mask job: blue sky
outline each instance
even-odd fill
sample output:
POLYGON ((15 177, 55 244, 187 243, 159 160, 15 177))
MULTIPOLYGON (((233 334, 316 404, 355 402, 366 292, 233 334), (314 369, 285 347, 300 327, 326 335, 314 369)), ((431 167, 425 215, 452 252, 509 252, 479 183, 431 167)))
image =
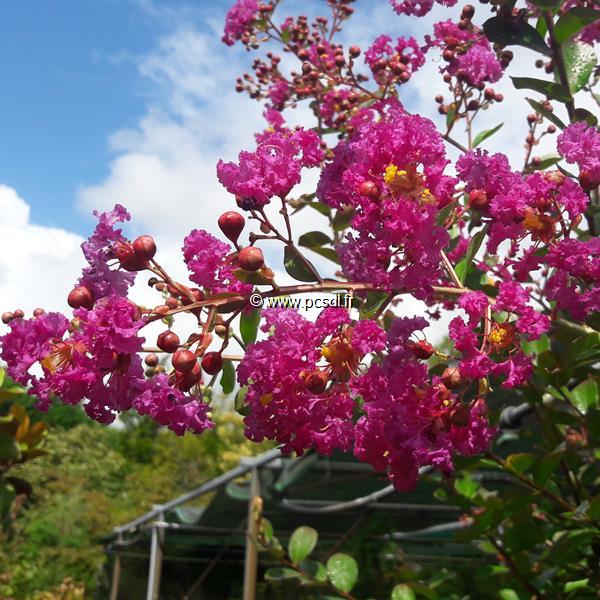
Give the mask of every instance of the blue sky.
MULTIPOLYGON (((151 90, 138 73, 136 59, 150 52, 159 37, 173 24, 166 16, 150 11, 147 5, 131 0, 61 0, 55 3, 36 0, 20 0, 2 3, 0 23, 0 161, 0 181, 18 190, 32 207, 31 219, 36 223, 64 227, 83 234, 89 229, 91 220, 73 208, 78 187, 105 177, 110 156, 107 140, 112 132, 132 124, 144 113, 151 90)), ((202 4, 212 5, 210 11, 225 13, 225 2, 196 2, 197 24, 203 17, 202 4)), ((170 1, 169 8, 187 15, 186 4, 170 1)), ((155 9, 165 8, 167 4, 155 3, 155 9)))

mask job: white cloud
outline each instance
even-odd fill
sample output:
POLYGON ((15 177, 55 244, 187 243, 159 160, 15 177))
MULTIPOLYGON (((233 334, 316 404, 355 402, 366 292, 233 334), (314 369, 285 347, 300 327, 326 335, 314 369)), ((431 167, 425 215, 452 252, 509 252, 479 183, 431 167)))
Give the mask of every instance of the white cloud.
POLYGON ((80 249, 81 237, 63 229, 39 226, 31 223, 29 219, 30 207, 12 188, 0 184, 0 312, 20 308, 28 313, 38 306, 50 310, 64 310, 66 306, 66 296, 74 284, 84 262, 80 249))

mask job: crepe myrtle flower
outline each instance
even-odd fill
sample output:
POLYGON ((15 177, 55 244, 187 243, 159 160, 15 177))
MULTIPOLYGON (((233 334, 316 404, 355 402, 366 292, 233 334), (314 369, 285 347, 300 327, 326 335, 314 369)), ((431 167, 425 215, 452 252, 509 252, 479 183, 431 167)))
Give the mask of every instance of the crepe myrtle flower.
POLYGON ((229 192, 237 197, 238 205, 245 210, 260 209, 276 196, 284 198, 296 184, 300 182, 300 174, 303 168, 316 166, 324 159, 318 136, 312 131, 301 130, 292 131, 283 129, 275 132, 267 132, 257 137, 259 145, 254 152, 242 151, 239 155, 239 163, 219 161, 216 169, 219 180, 229 192))
POLYGON ((359 372, 362 359, 369 353, 383 349, 386 335, 377 324, 371 321, 352 322, 344 308, 325 308, 313 324, 292 309, 267 309, 262 312, 265 322, 261 329, 270 335, 249 347, 238 369, 238 382, 249 387, 246 397, 251 413, 245 418, 246 434, 253 441, 271 439, 283 444, 283 450, 301 453, 313 446, 320 452, 329 453, 335 448, 349 450, 352 441, 354 401, 348 391, 348 380, 359 372))
POLYGON ((494 376, 503 377, 504 387, 514 387, 523 384, 531 374, 533 366, 531 360, 522 350, 520 340, 522 335, 526 340, 535 340, 549 329, 549 318, 528 305, 529 297, 527 290, 515 281, 508 281, 500 284, 498 294, 492 306, 486 295, 481 292, 469 292, 460 297, 459 305, 467 314, 467 322, 461 317, 454 318, 449 325, 449 334, 457 350, 463 355, 459 364, 460 372, 469 379, 478 379, 494 376), (483 321, 483 329, 479 328, 483 321))
POLYGON ((428 326, 427 320, 420 318, 398 318, 392 325, 387 335, 388 356, 380 363, 372 364, 365 374, 352 380, 351 387, 363 400, 362 409, 364 414, 358 420, 355 430, 355 454, 359 459, 371 464, 376 470, 386 472, 395 487, 400 491, 410 490, 417 483, 419 467, 430 465, 448 475, 453 472, 453 456, 457 454, 474 454, 486 450, 497 431, 488 422, 486 404, 481 398, 466 405, 437 378, 430 380, 426 365, 416 357, 409 337, 428 326))

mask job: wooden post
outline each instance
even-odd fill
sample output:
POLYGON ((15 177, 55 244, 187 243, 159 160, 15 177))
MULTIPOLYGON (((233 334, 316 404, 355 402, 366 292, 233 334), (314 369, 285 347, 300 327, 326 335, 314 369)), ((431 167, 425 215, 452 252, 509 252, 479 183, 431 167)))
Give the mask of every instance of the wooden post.
MULTIPOLYGON (((161 572, 162 568, 162 551, 163 533, 162 529, 158 523, 154 523, 152 527, 151 548, 149 564, 149 569, 147 593, 146 600, 159 600, 161 572)), ((161 523, 164 519, 162 512, 158 517, 161 523)))
POLYGON ((258 550, 256 544, 258 529, 258 525, 254 518, 253 511, 255 499, 260 496, 260 483, 258 470, 255 466, 251 472, 250 495, 248 503, 248 512, 246 534, 245 559, 244 568, 244 577, 243 600, 255 600, 256 596, 256 586, 258 555, 258 550))
POLYGON ((121 565, 121 559, 119 551, 117 550, 114 557, 112 576, 110 596, 110 600, 118 600, 119 589, 120 585, 121 565))

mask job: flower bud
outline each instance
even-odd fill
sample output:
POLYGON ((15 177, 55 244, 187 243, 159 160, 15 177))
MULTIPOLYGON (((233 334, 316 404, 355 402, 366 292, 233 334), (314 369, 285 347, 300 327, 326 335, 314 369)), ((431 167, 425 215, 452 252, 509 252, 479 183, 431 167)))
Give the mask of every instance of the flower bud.
POLYGON ((23 310, 19 309, 17 309, 13 311, 13 318, 16 319, 20 319, 24 318, 25 314, 23 310))
POLYGON ((579 178, 579 182, 581 186, 584 190, 589 192, 595 189, 600 183, 600 182, 592 177, 589 172, 584 170, 580 172, 579 178))
POLYGON ((139 271, 145 269, 145 261, 141 261, 137 256, 132 245, 126 242, 116 242, 113 247, 113 251, 115 256, 118 260, 122 268, 128 271, 139 271))
POLYGON ((233 211, 227 211, 220 216, 218 220, 218 225, 225 237, 235 244, 244 228, 245 224, 245 219, 240 213, 233 211))
POLYGON ((223 361, 221 353, 217 352, 207 352, 203 357, 201 363, 202 368, 206 373, 210 375, 214 375, 218 373, 222 369, 223 361))
POLYGON ((141 235, 132 244, 137 259, 142 262, 146 262, 152 259, 156 253, 156 244, 153 238, 149 235, 141 235))
POLYGON ((328 376, 324 371, 316 370, 315 371, 307 375, 305 381, 307 389, 314 395, 318 395, 322 394, 325 390, 328 382, 328 376))
POLYGON ((262 251, 258 248, 250 246, 241 250, 238 257, 240 266, 243 269, 247 271, 258 271, 264 264, 264 257, 262 251))
POLYGON ((8 324, 9 323, 13 320, 14 316, 12 312, 7 311, 7 312, 2 313, 2 315, 1 319, 4 324, 8 324))
POLYGON ((358 191, 360 195, 366 196, 370 197, 375 200, 380 197, 381 191, 379 187, 373 182, 368 180, 362 182, 359 186, 358 191))
POLYGON ((83 286, 77 286, 70 292, 68 296, 67 301, 70 307, 74 309, 82 308, 90 309, 93 307, 94 301, 93 294, 87 287, 83 286))
POLYGON ((42 308, 36 308, 35 310, 34 308, 33 315, 34 317, 38 317, 43 315, 45 314, 45 310, 42 308))
POLYGON ((197 362, 197 358, 195 353, 189 350, 178 350, 173 354, 172 359, 172 364, 175 369, 176 370, 182 373, 186 373, 192 371, 197 362))
POLYGON ((168 330, 163 332, 158 336, 157 341, 157 346, 162 350, 167 353, 171 353, 175 352, 178 348, 180 344, 180 340, 178 336, 173 331, 168 330))
POLYGON ((445 386, 450 389, 456 389, 462 385, 462 377, 460 372, 458 368, 452 367, 447 367, 442 374, 441 379, 445 386))
POLYGON ((458 427, 464 427, 468 425, 470 416, 469 411, 467 407, 461 404, 451 411, 450 415, 450 419, 452 424, 458 427))
POLYGON ((472 190, 469 194, 468 203, 470 208, 475 209, 473 210, 483 211, 487 209, 489 205, 489 200, 485 191, 483 190, 472 190))
POLYGON ((434 347, 428 342, 424 340, 420 340, 416 342, 409 342, 407 345, 409 350, 413 353, 416 358, 420 359, 425 360, 431 357, 435 352, 434 347))
POLYGON ((153 353, 149 353, 145 358, 144 361, 147 366, 152 367, 156 367, 159 363, 159 359, 157 355, 153 353))

